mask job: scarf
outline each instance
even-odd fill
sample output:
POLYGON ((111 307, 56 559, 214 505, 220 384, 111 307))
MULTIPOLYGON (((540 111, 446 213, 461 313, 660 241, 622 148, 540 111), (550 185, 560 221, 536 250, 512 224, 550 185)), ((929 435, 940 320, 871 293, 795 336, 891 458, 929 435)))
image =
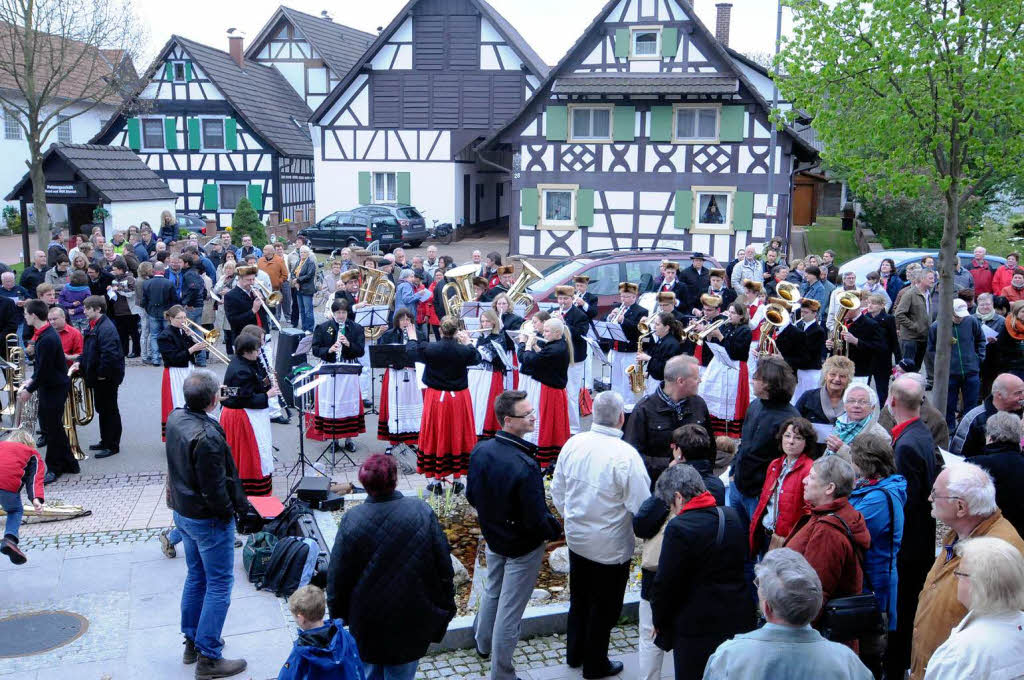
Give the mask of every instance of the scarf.
POLYGON ((858 421, 850 421, 848 417, 845 413, 836 420, 834 427, 834 434, 847 445, 871 423, 872 416, 870 415, 858 421))
POLYGON ((655 391, 662 401, 673 409, 679 418, 681 418, 683 414, 683 406, 686 400, 684 399, 677 402, 673 400, 664 392, 663 388, 660 384, 655 391))
POLYGON ((981 322, 986 323, 992 320, 996 315, 995 309, 986 314, 983 314, 979 312, 976 312, 975 315, 981 322))
POLYGON ((1019 323, 1014 315, 1011 314, 1006 317, 1004 322, 1008 334, 1013 338, 1018 341, 1024 340, 1024 324, 1019 323))
POLYGON ((688 511, 698 509, 712 507, 716 507, 716 501, 710 492, 705 491, 690 499, 680 510, 678 514, 680 515, 688 511))
POLYGON ((821 404, 823 412, 827 419, 834 423, 843 412, 844 408, 841 401, 839 407, 833 407, 826 388, 822 386, 819 391, 821 404))

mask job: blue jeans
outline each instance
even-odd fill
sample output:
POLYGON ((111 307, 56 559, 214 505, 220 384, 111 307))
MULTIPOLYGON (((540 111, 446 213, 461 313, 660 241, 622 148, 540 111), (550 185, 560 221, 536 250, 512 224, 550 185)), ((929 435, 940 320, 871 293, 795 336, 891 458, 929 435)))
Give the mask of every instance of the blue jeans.
MULTIPOLYGON (((744 495, 736 487, 732 479, 727 489, 726 500, 726 506, 735 509, 741 520, 742 526, 749 527, 751 522, 751 517, 755 514, 759 498, 744 495)), ((757 590, 753 583, 754 579, 754 556, 750 556, 744 563, 744 571, 752 599, 756 607, 757 601, 757 590)))
POLYGON ((168 541, 171 545, 176 545, 182 542, 183 539, 181 531, 176 527, 170 530, 167 535, 168 541))
POLYGON ((0 506, 7 512, 4 535, 9 535, 18 538, 20 526, 23 514, 23 504, 21 499, 19 493, 4 490, 0 490, 0 506))
MULTIPOLYGON (((965 413, 979 404, 980 378, 978 372, 965 375, 950 374, 945 417, 950 432, 954 432, 957 424, 956 413, 959 398, 962 392, 963 400, 963 413, 965 413)), ((968 452, 974 454, 978 452, 968 452)))
POLYGON ((313 299, 312 295, 297 294, 296 296, 298 301, 301 320, 301 327, 303 331, 310 331, 314 330, 313 299))
POLYGON ((157 338, 167 325, 165 318, 161 315, 157 316, 148 313, 149 324, 150 356, 152 362, 158 365, 161 363, 161 355, 159 351, 157 338))
POLYGON ((394 665, 386 665, 366 663, 363 664, 365 676, 366 680, 413 680, 415 676, 419 661, 417 660, 406 664, 394 665))
MULTIPOLYGON (((197 307, 187 312, 187 317, 196 324, 201 324, 203 311, 202 307, 197 307)), ((196 366, 202 367, 206 367, 209 354, 205 349, 196 354, 196 366)))
POLYGON ((185 558, 188 571, 184 585, 181 604, 181 631, 185 637, 194 641, 199 653, 216 660, 222 656, 223 641, 221 635, 230 603, 233 582, 235 526, 235 519, 192 519, 173 512, 174 522, 180 533, 184 544, 185 558))

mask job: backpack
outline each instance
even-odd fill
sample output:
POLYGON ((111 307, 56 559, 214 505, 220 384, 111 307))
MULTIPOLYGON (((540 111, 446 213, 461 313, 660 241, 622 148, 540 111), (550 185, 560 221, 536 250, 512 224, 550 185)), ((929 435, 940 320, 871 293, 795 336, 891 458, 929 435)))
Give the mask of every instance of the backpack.
POLYGON ((279 539, 291 536, 302 536, 303 534, 300 528, 303 516, 312 519, 312 512, 309 505, 295 496, 287 504, 279 515, 266 523, 264 527, 264 531, 272 534, 279 539))
POLYGON ((298 537, 286 537, 277 541, 263 574, 256 586, 258 590, 272 591, 277 597, 288 597, 300 587, 309 583, 313 572, 312 568, 307 569, 307 563, 310 559, 311 550, 315 561, 318 552, 315 547, 315 543, 298 537))
POLYGON ((278 540, 276 536, 268 532, 258 532, 247 537, 242 555, 243 565, 250 583, 255 583, 261 579, 264 574, 278 540))

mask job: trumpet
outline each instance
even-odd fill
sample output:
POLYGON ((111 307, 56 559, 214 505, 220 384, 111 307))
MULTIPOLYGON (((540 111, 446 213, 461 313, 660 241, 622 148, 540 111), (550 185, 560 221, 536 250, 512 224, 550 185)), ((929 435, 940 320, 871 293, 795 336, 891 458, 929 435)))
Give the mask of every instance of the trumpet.
POLYGON ((702 345, 707 337, 728 321, 725 317, 714 322, 703 330, 690 332, 687 336, 688 340, 697 344, 702 345))
POLYGON ((230 363, 230 359, 223 353, 214 347, 221 335, 220 331, 215 329, 207 330, 195 322, 186 318, 182 329, 195 343, 202 343, 206 345, 209 352, 218 360, 226 364, 230 363))
POLYGON ((623 304, 616 310, 615 310, 609 314, 608 318, 608 322, 621 323, 628 308, 628 305, 623 304))

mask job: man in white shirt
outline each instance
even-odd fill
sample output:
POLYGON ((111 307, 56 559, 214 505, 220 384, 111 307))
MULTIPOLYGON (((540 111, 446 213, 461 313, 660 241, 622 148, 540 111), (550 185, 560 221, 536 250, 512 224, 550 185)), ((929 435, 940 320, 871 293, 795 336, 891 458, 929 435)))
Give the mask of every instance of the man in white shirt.
POLYGON ((619 617, 635 544, 632 521, 634 515, 649 496, 650 480, 640 455, 635 448, 622 440, 624 401, 618 393, 607 391, 595 396, 593 407, 593 424, 590 430, 571 437, 561 450, 551 486, 552 499, 563 519, 570 558, 570 580, 572 584, 567 633, 567 664, 574 668, 583 665, 583 678, 602 678, 622 672, 622 662, 611 662, 607 656, 610 633, 619 617))

